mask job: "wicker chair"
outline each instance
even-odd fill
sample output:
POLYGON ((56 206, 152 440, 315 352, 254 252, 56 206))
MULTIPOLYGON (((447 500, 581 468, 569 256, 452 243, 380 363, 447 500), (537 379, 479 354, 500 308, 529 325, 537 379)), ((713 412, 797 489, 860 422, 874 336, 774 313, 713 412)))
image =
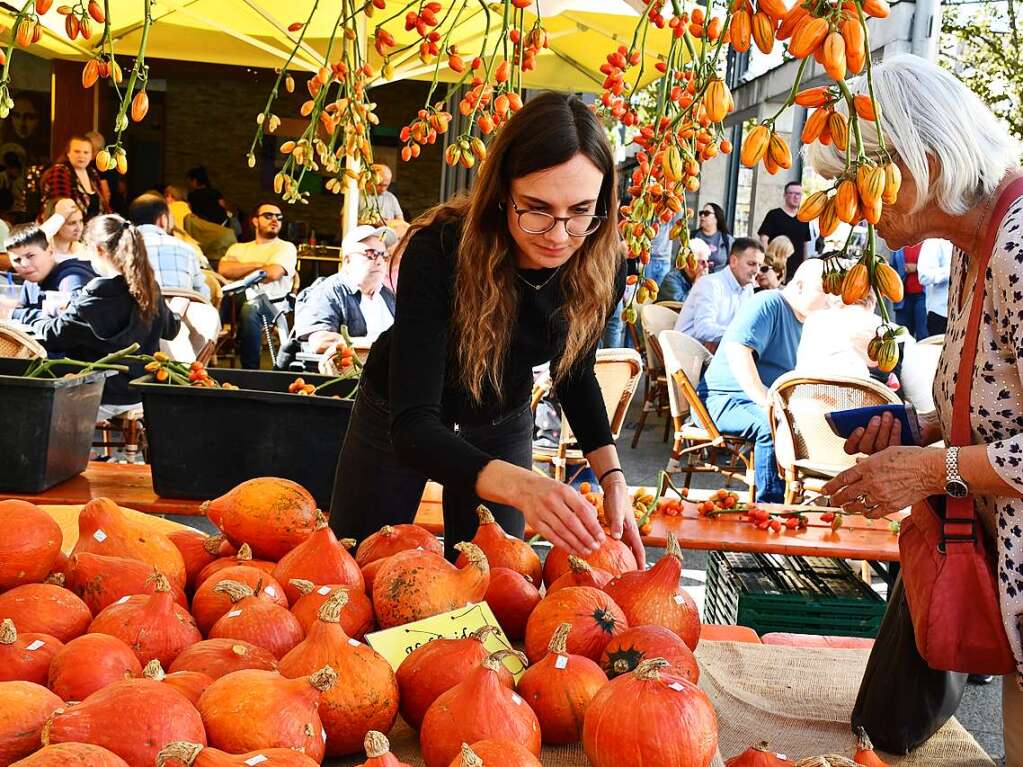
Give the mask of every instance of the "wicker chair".
POLYGON ((30 335, 16 326, 0 320, 0 357, 20 359, 33 359, 46 357, 46 350, 30 335))
POLYGON ((210 300, 195 291, 184 289, 166 288, 161 291, 165 299, 176 310, 176 303, 181 303, 181 299, 187 299, 184 309, 179 312, 181 319, 181 327, 177 336, 169 340, 161 340, 160 349, 174 360, 189 363, 195 361, 207 363, 212 359, 221 330, 220 314, 210 300))
POLYGON ((785 480, 785 503, 794 503, 802 499, 807 492, 818 493, 824 483, 855 463, 855 457, 846 454, 843 447, 845 440, 833 433, 824 416, 832 411, 888 404, 900 404, 899 398, 887 387, 871 379, 810 377, 795 373, 788 373, 776 380, 769 392, 769 417, 776 446, 779 468, 785 480))
MULTIPOLYGON (((641 324, 644 343, 645 371, 644 398, 639 418, 631 444, 631 448, 636 448, 649 413, 660 415, 666 415, 668 411, 668 388, 662 355, 656 336, 662 331, 673 328, 678 318, 678 313, 664 306, 655 304, 646 304, 641 307, 641 324)), ((669 421, 665 421, 665 442, 667 439, 669 421)))
POLYGON ((706 366, 713 356, 699 341, 683 333, 673 330, 664 330, 657 337, 662 352, 669 386, 668 391, 674 434, 671 457, 666 468, 667 473, 685 473, 684 486, 689 488, 693 473, 711 472, 720 474, 726 478, 726 487, 733 479, 746 483, 750 502, 755 499, 755 484, 753 472, 753 445, 747 440, 720 432, 695 389, 706 366), (719 450, 729 458, 729 465, 722 467, 718 462, 719 450))
MULTIPOLYGON (((617 440, 621 433, 626 414, 636 391, 642 372, 642 359, 637 351, 630 349, 603 349, 597 351, 594 369, 604 400, 613 439, 617 440)), ((586 460, 583 454, 575 445, 575 438, 567 419, 562 411, 560 440, 556 448, 534 448, 533 456, 534 463, 553 465, 554 478, 563 481, 567 478, 567 466, 572 465, 585 465, 586 460)))

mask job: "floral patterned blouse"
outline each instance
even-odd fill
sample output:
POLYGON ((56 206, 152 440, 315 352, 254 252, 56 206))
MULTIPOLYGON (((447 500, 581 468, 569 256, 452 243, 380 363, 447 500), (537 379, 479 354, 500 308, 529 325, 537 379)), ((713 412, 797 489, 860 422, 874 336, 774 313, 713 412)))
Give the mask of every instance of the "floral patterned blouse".
MULTIPOLYGON (((993 468, 1005 482, 1023 493, 1023 228, 1023 197, 1012 204, 1000 227, 985 276, 986 288, 976 356, 970 412, 974 444, 986 444, 988 457, 993 468)), ((1023 675, 1023 499, 993 496, 975 496, 976 509, 991 537, 997 537, 997 570, 1003 619, 1017 663, 1017 671, 1023 675)), ((970 261, 966 254, 956 248, 952 260, 949 287, 948 327, 934 385, 934 398, 946 442, 951 432, 952 412, 951 404, 963 341, 969 319, 973 286, 966 283, 970 261)))

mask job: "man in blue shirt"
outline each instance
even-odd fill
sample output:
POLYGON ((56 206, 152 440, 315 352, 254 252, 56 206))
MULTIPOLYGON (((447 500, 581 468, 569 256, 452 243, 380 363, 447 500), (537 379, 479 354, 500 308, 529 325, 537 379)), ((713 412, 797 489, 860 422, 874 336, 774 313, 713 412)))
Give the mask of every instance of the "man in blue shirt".
POLYGON ((781 375, 794 369, 804 321, 807 315, 824 307, 827 300, 822 288, 822 263, 818 258, 803 262, 784 289, 762 291, 745 303, 726 332, 700 386, 708 411, 721 432, 746 438, 755 443, 754 467, 758 502, 781 502, 785 488, 777 473, 774 446, 767 414, 769 388, 781 375))

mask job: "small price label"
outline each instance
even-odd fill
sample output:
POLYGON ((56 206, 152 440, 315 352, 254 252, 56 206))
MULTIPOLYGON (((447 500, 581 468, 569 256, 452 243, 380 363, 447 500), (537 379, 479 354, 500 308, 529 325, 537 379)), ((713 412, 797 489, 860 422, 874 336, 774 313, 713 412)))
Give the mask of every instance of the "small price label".
POLYGON ((522 705, 522 698, 515 693, 512 693, 512 701, 517 705, 522 705))
POLYGON ((674 600, 678 605, 682 605, 686 603, 686 600, 683 594, 677 594, 674 596, 674 600))
POLYGON ((684 689, 683 685, 677 682, 674 682, 669 685, 670 690, 671 689, 679 692, 683 692, 685 688, 684 689))
POLYGON ((37 639, 30 643, 26 648, 27 651, 35 651, 45 646, 45 642, 37 639))
POLYGON ((558 655, 555 661, 555 665, 556 669, 563 669, 567 668, 568 661, 568 657, 564 655, 558 655))
POLYGON ((276 598, 277 594, 275 588, 272 586, 268 586, 263 590, 272 597, 276 598))
POLYGON ((234 610, 229 612, 228 612, 226 617, 231 618, 237 617, 237 616, 241 615, 241 611, 239 610, 234 610))
POLYGON ((118 605, 123 604, 129 601, 130 597, 130 595, 127 595, 123 596, 114 603, 118 605))
POLYGON ((317 593, 321 595, 327 595, 331 593, 330 587, 326 586, 322 586, 317 589, 317 593))
POLYGON ((360 642, 357 640, 353 638, 349 638, 348 642, 351 646, 356 647, 360 646, 360 642))
POLYGON ((254 767, 264 762, 268 761, 268 757, 262 754, 257 754, 245 760, 244 764, 250 767, 254 767))
POLYGON ((101 543, 107 539, 107 535, 102 529, 98 529, 93 533, 93 537, 96 541, 101 543))

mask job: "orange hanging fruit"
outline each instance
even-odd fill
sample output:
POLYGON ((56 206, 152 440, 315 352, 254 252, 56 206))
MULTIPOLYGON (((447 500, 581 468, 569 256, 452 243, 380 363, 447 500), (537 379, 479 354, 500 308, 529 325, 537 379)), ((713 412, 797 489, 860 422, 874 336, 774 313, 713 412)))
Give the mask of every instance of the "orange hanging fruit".
POLYGON ((895 163, 891 162, 886 164, 884 169, 885 177, 885 185, 881 200, 885 204, 890 205, 896 202, 901 185, 902 178, 900 169, 895 163))
POLYGON ((775 40, 775 22, 764 12, 758 11, 754 16, 752 22, 752 36, 759 50, 764 53, 770 53, 774 46, 775 40))
POLYGON ((788 51, 795 57, 802 59, 810 55, 821 45, 828 33, 829 29, 828 23, 825 19, 808 16, 798 22, 793 32, 788 51))
POLYGON ((822 214, 828 203, 829 199, 826 191, 820 191, 812 194, 804 200, 798 211, 796 216, 799 221, 804 222, 809 222, 817 218, 822 214))
POLYGON ((827 237, 834 233, 837 229, 839 224, 834 198, 830 198, 827 203, 819 218, 819 227, 821 236, 827 237))
POLYGON ((828 87, 824 86, 818 86, 803 90, 796 94, 794 101, 798 105, 806 107, 823 107, 832 99, 828 87))
POLYGON ((99 65, 97 59, 91 59, 84 65, 82 76, 82 86, 86 89, 93 87, 99 78, 99 65))
POLYGON ((786 141, 777 132, 772 132, 769 141, 769 156, 780 168, 785 169, 791 168, 792 162, 790 149, 786 141))
POLYGON ((789 11, 783 19, 776 35, 777 39, 781 40, 785 40, 790 38, 799 22, 810 15, 802 3, 796 3, 789 11))
POLYGON ((844 80, 847 71, 846 48, 843 36, 838 31, 832 31, 826 36, 822 49, 823 65, 829 76, 836 81, 844 80))
POLYGON ((867 267, 861 262, 853 266, 845 275, 842 285, 842 299, 844 304, 850 305, 858 303, 868 296, 870 287, 867 267))
POLYGON ((879 262, 875 268, 875 279, 879 292, 894 303, 900 303, 904 297, 904 288, 897 271, 888 264, 884 262, 879 262))
POLYGON ((739 52, 746 52, 750 49, 752 23, 750 14, 745 10, 740 10, 735 12, 732 19, 730 28, 731 44, 734 49, 739 52))
POLYGON ((753 128, 743 142, 740 159, 743 165, 747 167, 755 167, 767 154, 770 137, 770 130, 767 125, 761 124, 753 128))
POLYGON ((149 109, 149 97, 144 89, 138 92, 133 99, 131 105, 131 119, 135 122, 141 122, 145 117, 149 109))
POLYGON ((832 141, 834 142, 835 147, 842 151, 846 150, 848 146, 848 124, 847 119, 844 114, 837 112, 830 112, 828 119, 828 127, 832 141))
POLYGON ((898 346, 893 338, 884 338, 878 347, 877 354, 877 364, 879 369, 884 372, 891 372, 895 367, 899 360, 898 346))
POLYGON ((875 106, 868 94, 857 94, 853 100, 855 110, 858 116, 865 120, 872 121, 876 121, 876 113, 875 106))
POLYGON ((830 110, 821 108, 814 111, 805 121, 801 137, 802 143, 806 144, 810 144, 817 140, 820 136, 827 124, 830 113, 830 110))
POLYGON ((859 200, 856 185, 851 179, 843 179, 838 185, 835 199, 836 213, 839 219, 844 223, 851 224, 854 222, 859 206, 859 200))
POLYGON ((776 21, 780 21, 786 17, 789 11, 783 0, 758 0, 757 5, 758 11, 766 14, 776 21))
POLYGON ((871 165, 862 165, 857 169, 856 182, 857 189, 860 198, 865 206, 872 206, 881 202, 885 184, 885 173, 882 167, 871 165))
POLYGON ((848 70, 856 74, 862 71, 866 57, 866 43, 864 31, 862 26, 857 18, 851 17, 841 22, 840 31, 845 42, 847 64, 848 70))
POLYGON ((707 116, 711 122, 720 122, 726 117, 731 101, 731 97, 726 84, 719 78, 714 78, 708 84, 705 93, 703 103, 707 116))
POLYGON ((869 16, 876 18, 887 18, 890 14, 890 7, 887 0, 865 0, 862 5, 863 11, 869 16))

